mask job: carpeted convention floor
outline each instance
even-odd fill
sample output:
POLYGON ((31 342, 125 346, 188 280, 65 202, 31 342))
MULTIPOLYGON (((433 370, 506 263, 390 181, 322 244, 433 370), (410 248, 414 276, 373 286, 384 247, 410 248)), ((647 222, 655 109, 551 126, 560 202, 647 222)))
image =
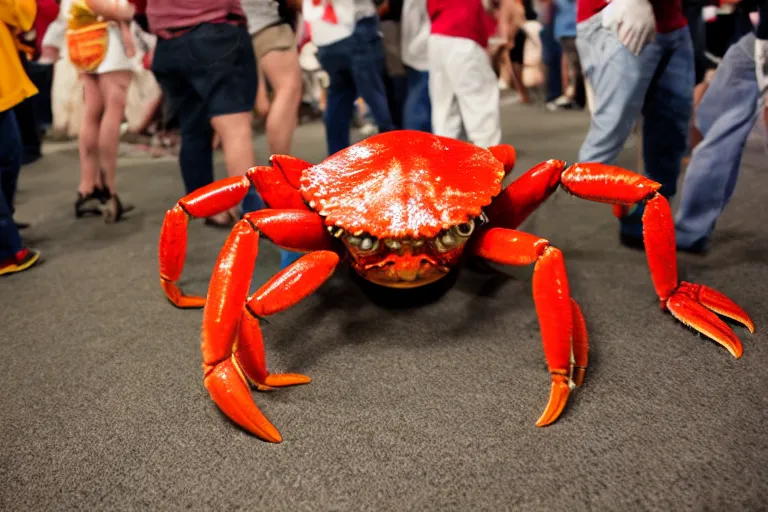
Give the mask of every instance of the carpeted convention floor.
MULTIPOLYGON (((123 158, 118 174, 121 196, 138 207, 125 222, 107 226, 99 219, 75 219, 72 212, 78 173, 77 155, 71 145, 48 150, 46 157, 22 170, 17 219, 34 224, 24 236, 44 253, 44 265, 0 282, 0 509, 16 511, 79 510, 543 510, 764 510, 768 501, 768 265, 766 153, 758 136, 749 142, 735 196, 719 224, 708 256, 679 255, 682 278, 714 287, 732 297, 752 315, 758 330, 754 336, 736 325, 745 350, 741 360, 660 312, 643 254, 620 246, 611 208, 558 193, 522 226, 564 250, 573 295, 581 303, 590 333, 590 368, 584 386, 575 393, 560 421, 545 429, 534 425, 547 400, 549 385, 531 293, 530 269, 509 269, 497 274, 464 269, 448 291, 412 300, 372 292, 342 269, 314 295, 290 310, 270 318, 263 328, 270 370, 304 372, 313 378, 311 385, 255 394, 255 400, 284 436, 282 445, 267 444, 241 431, 218 411, 203 387, 200 346, 201 310, 176 310, 164 297, 158 283, 157 243, 163 215, 183 193, 176 161, 123 158)), ((549 113, 538 107, 504 106, 504 140, 519 148, 516 176, 539 161, 555 157, 573 161, 587 128, 587 113, 549 113)), ((190 252, 181 283, 188 292, 203 293, 226 232, 190 222, 190 252)), ((318 162, 326 149, 321 125, 302 125, 295 140, 296 156, 318 162)), ((265 282, 279 268, 278 250, 264 241, 253 286, 265 282)), ((632 140, 619 163, 632 167, 637 151, 632 140)), ((268 157, 263 137, 255 143, 261 162, 268 157)), ((224 176, 220 154, 216 173, 224 176)))

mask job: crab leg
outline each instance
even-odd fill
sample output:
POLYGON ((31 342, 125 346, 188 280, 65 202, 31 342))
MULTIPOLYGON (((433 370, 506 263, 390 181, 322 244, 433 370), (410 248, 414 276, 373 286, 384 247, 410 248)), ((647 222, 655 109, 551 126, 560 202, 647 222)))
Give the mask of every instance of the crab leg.
POLYGON ((565 167, 565 162, 558 160, 549 160, 536 165, 508 186, 493 202, 486 212, 489 218, 491 226, 515 229, 539 206, 556 190, 560 182, 560 177, 565 167))
POLYGON ((251 175, 256 188, 263 199, 271 208, 288 209, 298 209, 309 210, 303 200, 299 190, 301 173, 313 164, 297 158, 285 155, 273 155, 270 159, 271 167, 255 167, 251 175))
POLYGON ((614 204, 622 208, 640 202, 646 203, 643 219, 643 232, 646 254, 652 279, 662 310, 666 310, 683 323, 704 334, 723 346, 736 358, 740 357, 743 351, 741 342, 731 328, 715 315, 713 311, 743 324, 750 332, 754 332, 754 325, 748 314, 739 306, 723 294, 706 286, 678 281, 674 226, 669 203, 658 191, 660 184, 624 169, 603 164, 590 163, 572 165, 561 174, 561 185, 570 193, 578 197, 594 201, 614 204))
POLYGON ((533 295, 541 330, 544 352, 552 382, 549 400, 544 411, 537 422, 537 426, 545 426, 554 422, 562 413, 572 388, 580 386, 583 380, 587 365, 588 342, 586 326, 579 305, 571 298, 562 252, 550 245, 547 240, 523 232, 501 228, 493 228, 479 235, 471 249, 474 254, 499 264, 512 265, 524 265, 535 264, 533 278, 533 295))
POLYGON ((176 284, 182 274, 187 248, 187 231, 188 217, 208 217, 234 207, 241 202, 253 183, 259 192, 270 207, 309 210, 303 201, 298 189, 301 172, 312 164, 293 157, 275 154, 271 159, 272 167, 254 167, 248 170, 244 176, 225 178, 193 192, 181 199, 172 209, 167 211, 161 231, 159 246, 159 261, 161 285, 168 299, 178 308, 199 308, 205 306, 205 297, 186 296, 176 284))
POLYGON ((160 283, 168 299, 178 308, 198 308, 205 305, 205 297, 185 296, 176 283, 182 274, 187 248, 187 230, 188 216, 197 217, 208 217, 234 207, 243 200, 250 186, 250 182, 247 175, 222 179, 195 191, 182 198, 173 208, 167 211, 161 230, 159 245, 159 257, 160 283))
POLYGON ((516 162, 516 151, 513 146, 505 144, 500 144, 488 148, 495 158, 501 162, 504 166, 505 174, 507 174, 513 170, 516 162))
POLYGON ((280 442, 282 437, 253 402, 248 386, 249 382, 262 389, 308 383, 310 378, 297 374, 271 374, 267 371, 262 336, 257 317, 266 316, 287 309, 312 293, 331 275, 339 260, 335 253, 323 249, 327 246, 328 237, 320 217, 311 212, 262 210, 245 216, 234 228, 222 249, 211 280, 207 303, 204 310, 201 347, 203 358, 204 383, 212 399, 227 416, 244 429, 267 441, 280 442), (259 232, 268 236, 278 245, 293 249, 314 250, 280 272, 250 297, 246 298, 258 253, 259 232))

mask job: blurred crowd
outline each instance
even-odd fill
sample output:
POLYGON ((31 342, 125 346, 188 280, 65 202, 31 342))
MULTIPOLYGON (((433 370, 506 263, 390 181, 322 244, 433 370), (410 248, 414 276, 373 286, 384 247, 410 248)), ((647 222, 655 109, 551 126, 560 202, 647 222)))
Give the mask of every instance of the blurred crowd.
MULTIPOLYGON (((548 111, 583 110, 591 124, 578 160, 614 163, 633 130, 642 135, 642 160, 636 169, 662 184, 661 194, 671 199, 677 192, 679 174, 687 162, 681 206, 675 216, 678 250, 705 253, 715 224, 733 193, 746 140, 758 118, 767 123, 768 14, 765 0, 331 0, 0 0, 0 275, 26 270, 38 261, 40 254, 23 243, 20 231, 29 226, 14 220, 14 198, 21 167, 42 157, 42 139, 62 133, 77 136, 81 166, 73 210, 76 217, 100 216, 107 222, 121 221, 135 206, 121 201, 116 186, 119 141, 132 134, 150 137, 159 145, 176 149, 184 189, 188 195, 214 182, 213 152, 222 149, 228 176, 240 176, 257 162, 252 141, 256 119, 263 127, 271 154, 291 154, 293 134, 302 117, 323 117, 328 155, 350 146, 350 128, 357 127, 365 134, 401 129, 426 131, 488 147, 502 142, 500 99, 545 106, 548 111)), ((642 207, 616 209, 621 244, 642 249, 642 207)), ((265 207, 254 189, 236 209, 210 214, 205 225, 229 229, 245 213, 265 207)), ((283 267, 299 256, 283 250, 283 267)))

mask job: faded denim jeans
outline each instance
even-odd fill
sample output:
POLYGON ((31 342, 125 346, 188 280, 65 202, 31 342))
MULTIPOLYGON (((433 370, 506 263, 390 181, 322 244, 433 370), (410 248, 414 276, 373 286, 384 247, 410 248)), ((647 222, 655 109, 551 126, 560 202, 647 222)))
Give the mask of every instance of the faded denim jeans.
POLYGON ((698 243, 706 243, 715 227, 715 223, 733 194, 739 172, 744 146, 762 108, 756 76, 754 58, 755 34, 748 34, 730 47, 724 56, 710 85, 699 104, 695 121, 704 138, 695 148, 683 182, 681 204, 675 220, 678 246, 688 248, 698 243))
MULTIPOLYGON (((667 198, 674 196, 683 158, 687 150, 689 123, 692 112, 695 75, 694 52, 688 27, 664 34, 656 34, 656 39, 636 56, 624 47, 613 32, 603 27, 600 13, 578 24, 576 42, 584 73, 594 91, 594 102, 590 129, 579 153, 579 161, 614 164, 640 115, 643 119, 643 155, 646 177, 661 183, 660 193, 667 198)), ((625 235, 642 238, 642 219, 643 207, 639 205, 621 220, 621 230, 625 235)))

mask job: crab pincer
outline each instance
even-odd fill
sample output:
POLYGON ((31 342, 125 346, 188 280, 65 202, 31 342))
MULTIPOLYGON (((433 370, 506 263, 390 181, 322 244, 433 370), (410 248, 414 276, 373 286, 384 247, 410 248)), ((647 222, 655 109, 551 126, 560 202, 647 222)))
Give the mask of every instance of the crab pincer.
POLYGON ((313 238, 312 233, 324 235, 325 231, 321 220, 315 213, 292 210, 262 210, 257 212, 246 214, 245 219, 238 222, 223 247, 213 274, 203 315, 202 345, 204 384, 214 402, 233 421, 245 430, 266 441, 277 443, 282 441, 281 435, 271 422, 263 415, 251 398, 250 384, 263 391, 274 388, 305 384, 312 380, 307 376, 293 373, 273 374, 268 371, 259 319, 287 309, 312 293, 331 276, 339 261, 339 255, 326 249, 326 238, 313 238), (278 273, 248 298, 247 295, 258 254, 259 232, 265 234, 278 245, 294 249, 317 250, 305 255, 278 273))

